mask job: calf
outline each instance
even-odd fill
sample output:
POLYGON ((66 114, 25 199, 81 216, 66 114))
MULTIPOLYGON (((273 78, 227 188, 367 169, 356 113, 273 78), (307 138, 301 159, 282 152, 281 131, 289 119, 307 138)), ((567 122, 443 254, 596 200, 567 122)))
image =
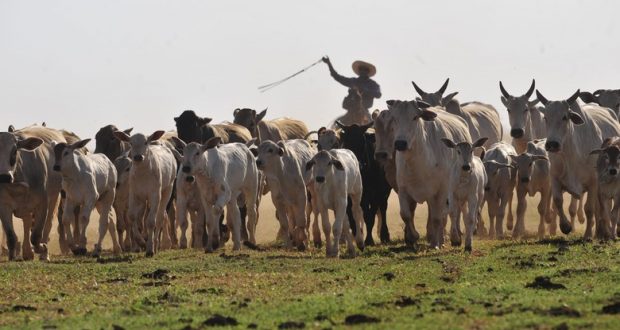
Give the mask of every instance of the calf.
POLYGON ((339 244, 341 235, 345 235, 349 256, 355 256, 355 248, 353 244, 349 223, 346 219, 347 200, 350 198, 356 229, 356 242, 359 249, 363 251, 364 247, 362 221, 364 215, 360 206, 362 194, 362 180, 357 159, 350 150, 340 149, 319 151, 306 165, 305 170, 310 173, 309 177, 314 183, 314 190, 317 196, 317 204, 321 214, 324 234, 326 238, 326 256, 336 258, 339 254, 339 244), (328 212, 331 208, 335 214, 335 220, 333 224, 333 242, 330 236, 331 225, 328 212))
MULTIPOLYGON (((138 224, 148 207, 145 226, 147 234, 146 241, 146 256, 151 258, 159 247, 159 234, 165 234, 166 206, 171 197, 177 167, 175 158, 171 149, 156 142, 164 135, 165 131, 157 131, 148 137, 141 133, 130 136, 123 132, 117 130, 114 134, 118 140, 130 143, 129 157, 133 160, 129 175, 129 208, 128 215, 134 232, 139 233, 138 224)), ((138 244, 142 245, 144 241, 142 234, 137 234, 138 244)))
MULTIPOLYGON (((264 141, 258 146, 256 163, 259 170, 263 172, 271 191, 271 198, 278 212, 278 218, 281 227, 286 234, 284 238, 287 244, 294 243, 299 250, 304 250, 307 242, 306 231, 306 219, 307 199, 308 195, 305 184, 303 168, 316 152, 307 141, 300 139, 276 142, 270 140, 264 141), (291 222, 292 227, 288 228, 291 222)), ((320 241, 320 232, 317 237, 318 224, 315 220, 316 228, 314 234, 315 244, 320 241)))
POLYGON ((487 178, 483 163, 479 158, 473 155, 475 149, 483 146, 488 138, 484 137, 471 144, 468 142, 462 142, 456 143, 447 138, 441 139, 448 148, 457 149, 458 160, 452 164, 452 169, 450 175, 448 204, 452 222, 451 229, 451 242, 455 245, 460 246, 461 241, 460 220, 460 214, 463 213, 464 217, 466 230, 465 239, 465 251, 472 252, 472 244, 473 234, 477 224, 484 199, 484 188, 487 182, 487 178))
POLYGON ((329 129, 322 127, 317 131, 311 131, 304 137, 304 141, 308 139, 310 135, 316 133, 318 136, 317 140, 313 140, 310 142, 316 143, 319 151, 324 150, 330 150, 336 148, 340 148, 341 144, 339 134, 340 136, 340 130, 329 129))
POLYGON ((391 187, 396 192, 398 192, 398 186, 396 182, 396 175, 395 152, 393 141, 394 140, 393 133, 393 122, 387 111, 383 111, 375 110, 372 115, 374 123, 375 137, 375 153, 374 158, 380 163, 384 170, 386 179, 391 187))
MULTIPOLYGON (((485 189, 485 199, 490 222, 489 233, 489 237, 503 237, 503 222, 507 205, 509 214, 512 214, 512 197, 516 179, 516 171, 513 165, 511 165, 511 156, 517 156, 513 146, 504 142, 500 142, 493 145, 481 155, 487 176, 488 180, 485 189)), ((478 228, 480 233, 484 233, 484 226, 481 222, 478 228)))
POLYGON ((540 193, 540 200, 538 206, 538 211, 540 218, 538 233, 540 239, 544 238, 545 232, 545 222, 550 224, 549 230, 551 235, 555 235, 556 227, 555 216, 550 208, 551 198, 551 188, 550 165, 544 146, 546 139, 529 141, 526 151, 517 156, 511 155, 512 163, 516 166, 517 172, 517 218, 516 225, 513 230, 513 237, 517 238, 525 235, 525 213, 527 205, 526 198, 526 194, 533 197, 536 193, 540 193))
MULTIPOLYGON (((94 255, 100 255, 102 247, 102 242, 106 232, 109 231, 112 238, 114 253, 120 253, 121 249, 118 242, 114 223, 110 218, 110 213, 115 195, 115 187, 117 183, 117 173, 113 163, 103 154, 91 154, 85 155, 78 150, 86 146, 90 139, 85 139, 72 144, 60 143, 54 145, 55 160, 54 171, 60 172, 62 176, 62 187, 66 195, 65 206, 68 211, 80 207, 79 224, 80 237, 72 237, 71 230, 66 230, 67 243, 75 254, 86 254, 86 231, 92 211, 96 207, 99 214, 99 237, 94 249, 94 255)), ((69 229, 73 219, 71 212, 65 212, 63 219, 63 223, 66 229, 69 229)))
POLYGON ((605 139, 600 149, 593 150, 590 154, 598 154, 597 166, 597 170, 599 189, 599 204, 601 215, 605 222, 611 224, 611 236, 615 239, 618 234, 618 224, 620 217, 620 137, 614 137, 605 139), (613 201, 613 208, 610 207, 613 201))
POLYGON ((114 164, 117 174, 117 179, 115 195, 113 206, 116 215, 117 235, 121 246, 124 252, 128 252, 131 251, 132 243, 132 226, 128 216, 129 202, 129 176, 132 164, 131 160, 128 156, 128 151, 114 160, 114 164))
MULTIPOLYGON (((375 150, 375 133, 366 131, 373 126, 373 122, 360 126, 356 124, 346 126, 336 120, 336 124, 341 128, 342 147, 351 150, 355 155, 360 165, 360 169, 363 185, 363 191, 361 201, 361 205, 364 215, 364 219, 366 226, 366 234, 365 245, 374 245, 374 241, 371 233, 375 223, 375 216, 379 211, 382 219, 381 224, 380 238, 382 243, 386 243, 390 240, 386 217, 388 200, 391 188, 386 179, 386 176, 380 163, 374 158, 375 150)), ((350 206, 347 211, 350 214, 350 206)), ((350 215, 349 219, 352 220, 350 215)))
POLYGON ((248 217, 247 225, 250 243, 255 244, 255 234, 257 214, 256 208, 259 183, 259 176, 254 157, 252 153, 246 145, 241 143, 234 143, 219 145, 221 141, 220 137, 215 137, 203 144, 191 143, 184 147, 182 172, 192 175, 195 179, 199 187, 201 200, 207 216, 206 221, 208 236, 206 250, 210 252, 219 247, 220 234, 217 222, 226 206, 227 225, 232 228, 233 250, 239 250, 241 246, 240 227, 240 214, 237 202, 238 197, 243 194, 248 217))

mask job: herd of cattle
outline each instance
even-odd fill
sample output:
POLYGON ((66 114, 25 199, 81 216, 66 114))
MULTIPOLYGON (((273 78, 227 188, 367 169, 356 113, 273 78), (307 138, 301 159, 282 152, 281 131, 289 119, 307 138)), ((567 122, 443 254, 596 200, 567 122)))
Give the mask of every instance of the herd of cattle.
POLYGON ((420 97, 410 101, 387 100, 387 110, 375 110, 370 119, 356 91, 359 108, 336 120, 333 127, 310 132, 303 122, 288 118, 265 120, 266 110, 259 113, 251 109, 235 109, 233 123, 212 124, 189 109, 174 119, 177 131, 131 134, 132 129, 120 130, 112 124, 101 128, 95 136, 96 148, 92 154, 85 147, 90 139, 82 140, 71 132, 35 125, 0 133, 0 215, 10 259, 33 259, 36 252, 43 261, 49 258, 47 248, 53 221, 57 214, 61 253, 86 254, 86 228, 95 207, 99 215, 99 235, 92 254, 99 255, 105 234, 111 234, 114 253, 145 251, 148 257, 161 249, 194 247, 212 251, 219 248, 232 236, 233 250, 255 247, 260 198, 269 191, 280 227, 276 237, 289 247, 307 249, 310 238, 316 247, 322 246, 319 215, 328 256, 338 256, 340 243, 347 243, 347 253, 352 256, 366 245, 374 244, 372 233, 377 216, 380 242, 390 242, 386 213, 389 193, 394 190, 398 195, 406 245, 414 246, 420 237, 413 220, 417 204, 428 204, 427 238, 431 248, 443 247, 448 217, 451 221, 448 236, 452 245, 471 251, 473 235, 504 236, 504 217, 514 239, 525 235, 526 195, 540 194, 538 237, 556 234, 557 218, 563 234, 572 232, 576 218, 586 223, 585 238, 616 239, 620 213, 620 125, 618 121, 620 90, 599 90, 593 93, 577 92, 565 100, 549 101, 537 90, 534 100, 535 83, 521 96, 510 95, 500 81, 501 100, 509 113, 511 144, 502 142, 503 132, 498 112, 490 105, 478 102, 458 103, 454 93, 444 96, 449 80, 436 92, 430 94, 413 84, 420 97), (24 235, 21 250, 13 226, 13 216, 23 219, 24 235), (563 192, 570 193, 569 221, 563 206, 563 192), (489 227, 485 226, 480 210, 487 203, 489 227), (514 190, 518 197, 515 223, 511 203, 514 190), (463 214, 464 238, 459 220, 463 214))

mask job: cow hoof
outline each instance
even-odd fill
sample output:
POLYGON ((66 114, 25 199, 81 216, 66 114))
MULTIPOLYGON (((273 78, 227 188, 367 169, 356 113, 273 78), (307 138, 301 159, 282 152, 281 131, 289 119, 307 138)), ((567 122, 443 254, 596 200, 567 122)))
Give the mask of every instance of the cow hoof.
POLYGON ((315 248, 320 249, 322 246, 322 242, 320 241, 315 241, 314 244, 315 248))
POLYGON ((460 247, 461 245, 461 241, 452 241, 451 239, 451 246, 454 247, 460 247))
POLYGON ((464 248, 464 252, 469 253, 473 252, 472 251, 472 247, 470 246, 465 246, 464 248))
POLYGON ((560 228, 563 234, 567 235, 572 231, 572 227, 570 223, 568 222, 560 222, 560 228))
POLYGON ((154 252, 151 251, 147 251, 145 255, 147 258, 150 258, 154 256, 154 252))
POLYGON ((297 250, 301 252, 305 251, 306 249, 306 245, 305 243, 301 243, 297 245, 297 250))
POLYGON ((371 237, 370 237, 368 238, 364 241, 364 244, 367 246, 374 246, 375 244, 374 239, 371 237))
POLYGON ((384 244, 388 244, 392 241, 391 240, 389 235, 385 236, 382 236, 381 239, 381 243, 384 244))

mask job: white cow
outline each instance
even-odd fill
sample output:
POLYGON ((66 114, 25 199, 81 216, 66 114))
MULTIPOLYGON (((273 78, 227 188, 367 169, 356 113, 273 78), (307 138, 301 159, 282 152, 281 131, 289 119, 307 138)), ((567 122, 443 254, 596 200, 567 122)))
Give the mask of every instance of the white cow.
POLYGON ((264 141, 258 146, 256 165, 262 171, 271 190, 271 197, 275 207, 279 210, 278 215, 281 227, 287 234, 285 238, 287 244, 294 243, 299 250, 304 250, 307 244, 306 229, 306 213, 308 195, 306 189, 303 169, 306 163, 313 157, 316 152, 307 141, 299 139, 275 142, 268 140, 264 141))
POLYGON ((145 219, 146 237, 146 256, 151 258, 159 247, 160 235, 166 235, 168 231, 165 227, 166 206, 171 197, 176 171, 176 161, 171 149, 157 142, 166 132, 159 130, 149 136, 139 133, 131 136, 121 131, 114 131, 115 138, 130 143, 129 157, 133 160, 129 176, 129 209, 128 214, 138 244, 143 245, 145 241, 138 229, 138 222, 142 220, 143 214, 149 209, 145 219))
POLYGON ((182 168, 183 172, 194 176, 199 188, 201 201, 206 213, 206 222, 208 234, 207 251, 211 252, 220 246, 220 237, 218 221, 225 207, 227 224, 232 229, 233 245, 233 250, 239 250, 241 246, 240 226, 241 222, 239 208, 237 202, 238 197, 243 194, 248 216, 247 225, 250 243, 255 244, 255 235, 257 216, 257 203, 259 184, 259 175, 253 154, 244 143, 232 143, 221 145, 221 138, 215 137, 208 140, 205 144, 191 143, 184 146, 182 168))
POLYGON ((117 174, 117 179, 115 196, 113 205, 116 217, 117 235, 122 248, 124 252, 131 251, 132 245, 132 228, 130 220, 128 216, 129 202, 129 175, 132 164, 131 160, 128 156, 129 152, 125 152, 114 160, 114 164, 117 174))
MULTIPOLYGON (((516 152, 513 146, 504 142, 500 142, 493 145, 481 156, 484 164, 488 179, 487 185, 485 188, 485 198, 490 223, 489 232, 489 236, 501 238, 503 235, 503 222, 507 206, 509 217, 512 217, 512 197, 516 182, 516 170, 511 163, 512 160, 511 156, 517 156, 516 152)), ((480 231, 484 231, 482 222, 478 227, 480 231)))
POLYGON ((116 226, 110 216, 115 196, 115 189, 117 182, 117 173, 113 163, 103 154, 83 154, 79 149, 84 148, 91 139, 86 139, 70 144, 61 142, 54 145, 55 161, 53 169, 62 174, 62 187, 66 194, 65 210, 70 211, 79 207, 79 229, 80 237, 72 237, 70 227, 74 219, 73 212, 65 212, 62 219, 65 229, 67 243, 75 254, 86 254, 86 231, 92 211, 96 208, 99 214, 99 236, 93 254, 97 256, 101 253, 103 239, 109 230, 113 244, 113 253, 118 254, 121 250, 117 237, 116 226))
POLYGON ((464 216, 466 231, 465 238, 465 251, 471 252, 473 236, 477 223, 484 199, 484 188, 487 182, 487 178, 483 163, 479 157, 472 155, 475 149, 483 146, 488 138, 482 137, 472 144, 468 142, 462 142, 456 143, 449 139, 443 138, 442 140, 447 147, 453 149, 457 149, 458 161, 453 163, 450 175, 449 192, 448 202, 452 221, 451 232, 451 242, 460 244, 461 240, 460 221, 460 216, 462 212, 464 216))
POLYGON ((416 204, 426 202, 429 210, 429 220, 427 224, 427 234, 431 246, 437 248, 443 246, 444 232, 448 212, 447 203, 449 188, 449 177, 452 164, 458 160, 456 151, 443 147, 442 138, 465 142, 471 142, 470 136, 466 122, 461 118, 436 108, 428 109, 429 105, 421 101, 388 101, 389 110, 387 114, 391 117, 394 129, 393 143, 396 150, 396 173, 401 217, 405 224, 405 240, 407 245, 414 246, 419 238, 413 222, 414 213, 416 204))
POLYGON ((579 90, 566 100, 556 101, 548 101, 537 89, 537 96, 544 106, 543 112, 546 119, 546 126, 548 135, 545 148, 548 152, 551 163, 552 191, 554 205, 560 216, 560 229, 566 235, 574 229, 564 213, 562 193, 566 191, 576 198, 580 198, 584 193, 588 193, 585 205, 585 211, 587 224, 584 236, 587 240, 592 237, 593 217, 597 216, 596 236, 601 239, 606 239, 611 237, 609 225, 603 222, 598 212, 598 184, 596 166, 596 157, 590 155, 591 151, 600 147, 604 137, 620 136, 620 126, 612 110, 592 104, 580 106, 576 101, 579 95, 579 90))
POLYGON ((512 162, 516 167, 517 171, 517 208, 516 212, 517 218, 513 233, 514 238, 522 237, 525 233, 525 213, 527 206, 526 195, 533 196, 540 192, 540 200, 538 204, 538 212, 540 216, 538 235, 540 239, 544 238, 545 232, 545 222, 549 223, 549 231, 550 235, 555 235, 557 224, 555 220, 555 215, 551 209, 551 185, 550 166, 547 153, 544 147, 546 139, 529 141, 526 151, 516 156, 511 156, 512 162))
POLYGON ((600 149, 593 150, 590 154, 598 154, 597 167, 599 190, 599 206, 601 209, 601 214, 606 224, 611 223, 611 237, 616 238, 618 234, 618 223, 620 219, 620 164, 619 160, 620 154, 620 137, 613 137, 605 139, 600 149), (613 201, 613 208, 610 207, 613 201))
POLYGON ((339 246, 341 235, 345 236, 349 256, 355 256, 355 248, 353 244, 351 229, 346 215, 347 199, 351 197, 351 205, 356 227, 356 242, 359 249, 363 251, 364 247, 363 228, 363 213, 360 205, 362 193, 362 180, 356 156, 348 149, 334 149, 329 151, 320 151, 306 164, 305 171, 309 173, 308 180, 313 182, 323 226, 323 230, 326 240, 326 256, 336 258, 339 254, 339 246), (334 211, 335 217, 332 229, 328 212, 330 209, 334 211), (330 236, 330 228, 333 232, 333 241, 330 236))

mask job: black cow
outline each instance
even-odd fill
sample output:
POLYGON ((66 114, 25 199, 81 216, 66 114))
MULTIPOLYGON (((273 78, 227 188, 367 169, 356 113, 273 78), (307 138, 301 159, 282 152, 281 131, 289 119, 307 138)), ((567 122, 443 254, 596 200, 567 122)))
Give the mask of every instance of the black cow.
MULTIPOLYGON (((95 136, 96 144, 95 153, 101 153, 105 155, 113 162, 122 154, 129 149, 129 145, 120 141, 121 140, 116 139, 113 133, 120 130, 114 125, 107 125, 99 129, 95 136)), ((133 128, 127 129, 123 131, 129 135, 133 128)))
MULTIPOLYGON (((342 129, 340 136, 342 147, 351 150, 356 156, 359 162, 362 179, 363 187, 361 206, 364 213, 364 220, 366 224, 366 245, 374 245, 374 241, 372 237, 372 232, 375 222, 375 218, 377 211, 381 211, 381 216, 383 220, 381 224, 380 238, 382 243, 388 243, 390 239, 386 216, 388 199, 391 189, 386 179, 382 166, 374 159, 375 145, 375 138, 374 133, 367 132, 368 128, 372 127, 373 122, 362 126, 355 124, 348 127, 336 120, 336 124, 342 129)), ((347 213, 350 214, 350 207, 348 207, 347 213)), ((352 224, 350 228, 356 228, 352 224)), ((349 216, 350 222, 353 217, 349 216)))

